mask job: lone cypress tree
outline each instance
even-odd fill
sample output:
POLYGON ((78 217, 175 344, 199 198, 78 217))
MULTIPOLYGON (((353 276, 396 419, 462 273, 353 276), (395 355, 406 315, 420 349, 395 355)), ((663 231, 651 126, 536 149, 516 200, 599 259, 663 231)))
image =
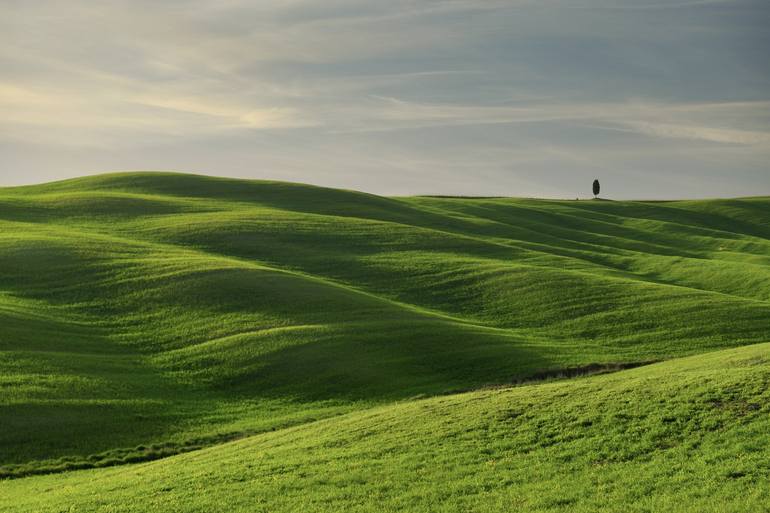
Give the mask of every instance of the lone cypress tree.
POLYGON ((597 197, 600 192, 600 184, 597 178, 593 182, 593 193, 594 197, 597 197))

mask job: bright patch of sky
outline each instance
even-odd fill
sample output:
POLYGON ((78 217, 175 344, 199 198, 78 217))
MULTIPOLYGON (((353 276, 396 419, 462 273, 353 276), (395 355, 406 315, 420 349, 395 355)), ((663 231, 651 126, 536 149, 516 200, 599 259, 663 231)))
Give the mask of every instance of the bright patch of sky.
POLYGON ((33 183, 116 170, 172 170, 235 177, 287 180, 394 195, 435 194, 589 197, 592 180, 599 177, 604 196, 616 198, 681 198, 770 194, 770 4, 765 0, 523 0, 519 1, 423 0, 266 0, 112 1, 0 0, 0 185, 33 183))

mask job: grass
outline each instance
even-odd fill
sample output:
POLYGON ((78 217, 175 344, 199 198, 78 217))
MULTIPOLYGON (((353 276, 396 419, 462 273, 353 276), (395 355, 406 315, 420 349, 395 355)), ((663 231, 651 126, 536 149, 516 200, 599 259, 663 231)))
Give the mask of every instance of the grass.
MULTIPOLYGON (((13 477, 145 461, 243 438, 213 451, 272 437, 297 437, 289 445, 302 443, 304 430, 365 417, 372 412, 418 407, 415 398, 436 396, 457 406, 456 416, 476 411, 449 394, 557 374, 572 375, 571 369, 616 367, 699 354, 770 342, 770 198, 669 202, 609 202, 487 198, 385 198, 361 193, 276 182, 244 181, 165 173, 127 173, 97 176, 33 186, 0 189, 0 437, 0 476, 13 477)), ((159 466, 198 457, 198 451, 153 463, 159 466)), ((576 390, 583 379, 552 386, 576 390)), ((650 373, 646 368, 619 372, 617 376, 650 373)), ((100 472, 133 472, 134 465, 100 472)), ((30 484, 54 476, 19 479, 30 484)))
POLYGON ((146 464, 0 482, 0 507, 7 511, 34 512, 60 511, 70 504, 78 511, 208 511, 259 512, 300 511, 483 511, 580 512, 611 511, 766 512, 770 503, 770 450, 767 443, 770 421, 770 343, 665 362, 614 374, 542 384, 482 391, 393 404, 266 434, 146 464))

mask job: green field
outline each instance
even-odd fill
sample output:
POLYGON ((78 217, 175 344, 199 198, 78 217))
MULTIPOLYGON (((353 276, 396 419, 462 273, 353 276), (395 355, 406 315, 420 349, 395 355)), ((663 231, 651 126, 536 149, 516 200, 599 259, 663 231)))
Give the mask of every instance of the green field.
POLYGON ((770 404, 770 257, 770 198, 664 202, 568 201, 501 198, 393 198, 289 183, 233 180, 168 173, 125 173, 0 190, 0 478, 0 511, 214 511, 226 504, 229 511, 770 511, 770 404), (596 377, 580 374, 660 362, 596 377))

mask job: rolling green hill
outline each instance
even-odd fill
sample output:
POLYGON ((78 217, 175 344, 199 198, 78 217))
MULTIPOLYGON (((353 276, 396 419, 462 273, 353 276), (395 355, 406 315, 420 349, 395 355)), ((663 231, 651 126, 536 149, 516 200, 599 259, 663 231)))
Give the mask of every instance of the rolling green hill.
POLYGON ((281 512, 307 511, 414 512, 459 511, 597 512, 608 511, 764 512, 770 507, 770 343, 675 360, 619 373, 545 384, 474 392, 379 407, 149 463, 0 482, 0 507, 5 511, 58 512, 70 505, 82 512, 184 511, 281 512))
MULTIPOLYGON (((153 472, 174 472, 175 462, 224 457, 241 444, 280 444, 288 451, 318 438, 323 430, 366 429, 367 415, 409 416, 424 405, 452 404, 457 421, 477 412, 475 395, 442 396, 554 374, 623 366, 715 351, 770 341, 770 198, 669 202, 566 201, 499 198, 385 198, 363 193, 276 182, 232 180, 170 173, 126 173, 96 176, 41 185, 0 189, 0 454, 0 476, 13 477, 150 460, 243 438, 247 440, 154 463, 153 472), (443 398, 414 402, 417 398, 436 395, 443 398)), ((480 394, 487 401, 557 389, 581 402, 581 383, 625 383, 623 376, 648 376, 677 368, 658 365, 606 377, 480 394)), ((691 364, 713 374, 705 388, 718 388, 729 367, 705 356, 691 364)), ((62 479, 82 479, 74 475, 31 477, 0 483, 10 491, 62 479)), ((112 480, 134 470, 97 470, 112 480)), ((423 427, 404 424, 403 436, 417 436, 423 427)), ((747 380, 762 380, 767 368, 759 364, 747 380)), ((347 459, 370 450, 357 444, 347 459)), ((532 413, 550 419, 550 405, 532 413)), ((747 422, 759 416, 753 409, 740 418, 747 422)), ((746 348, 764 358, 765 346, 746 348)), ((628 392, 652 398, 629 385, 628 392)))

